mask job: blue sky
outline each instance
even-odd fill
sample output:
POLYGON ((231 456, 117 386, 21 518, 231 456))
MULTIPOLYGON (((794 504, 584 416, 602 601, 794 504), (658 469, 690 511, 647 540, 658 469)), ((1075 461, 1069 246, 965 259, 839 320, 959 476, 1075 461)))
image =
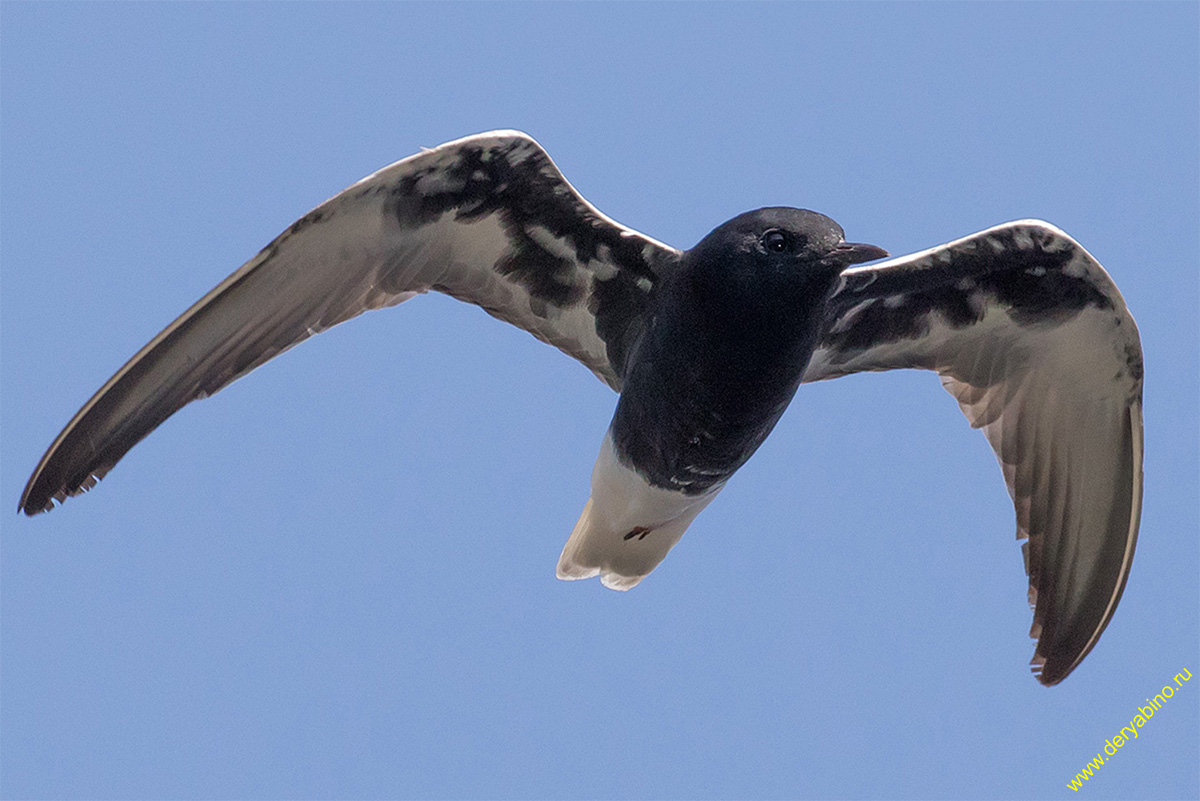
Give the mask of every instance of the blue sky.
POLYGON ((1200 792, 1200 681, 1186 686, 1077 793, 1067 783, 1177 671, 1200 673, 1198 513, 1198 13, 1196 4, 416 5, 4 4, 0 9, 2 280, 0 526, 0 794, 7 798, 548 797, 1195 798, 1200 792), (993 456, 931 374, 865 375, 803 388, 773 435, 649 580, 625 595, 553 578, 556 558, 587 496, 589 471, 616 398, 581 366, 471 307, 430 296, 330 331, 170 420, 131 453, 93 493, 30 521, 12 511, 36 459, 75 411, 139 346, 305 211, 377 167, 452 138, 506 126, 537 136, 578 190, 613 218, 683 248, 738 212, 775 203, 814 208, 841 222, 849 238, 908 253, 1014 218, 1043 217, 1070 232, 1112 272, 1141 328, 1146 358, 1146 502, 1137 557, 1121 606, 1097 648, 1064 684, 1047 690, 1031 679, 1025 583, 1009 500, 993 456))

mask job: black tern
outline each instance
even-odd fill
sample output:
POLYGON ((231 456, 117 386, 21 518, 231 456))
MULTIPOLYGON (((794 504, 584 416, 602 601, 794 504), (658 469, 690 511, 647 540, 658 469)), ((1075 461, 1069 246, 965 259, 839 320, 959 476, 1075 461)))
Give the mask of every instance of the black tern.
POLYGON ((577 193, 534 139, 515 131, 497 131, 459 139, 395 163, 359 181, 305 215, 148 343, 82 407, 45 453, 25 488, 19 508, 31 516, 95 485, 128 450, 187 402, 204 398, 310 336, 369 310, 393 306, 432 290, 474 304, 578 359, 620 396, 593 470, 590 496, 557 564, 560 579, 599 577, 608 588, 629 589, 650 573, 769 434, 801 384, 866 371, 914 368, 936 371, 972 426, 982 429, 995 452, 1014 503, 1033 610, 1034 674, 1046 686, 1062 681, 1093 647, 1115 610, 1128 576, 1139 526, 1142 492, 1142 356, 1137 328, 1117 287, 1098 262, 1062 230, 1036 219, 1007 223, 916 254, 891 259, 880 247, 846 242, 840 225, 819 213, 791 208, 762 208, 718 226, 689 251, 678 250, 610 220, 577 193))

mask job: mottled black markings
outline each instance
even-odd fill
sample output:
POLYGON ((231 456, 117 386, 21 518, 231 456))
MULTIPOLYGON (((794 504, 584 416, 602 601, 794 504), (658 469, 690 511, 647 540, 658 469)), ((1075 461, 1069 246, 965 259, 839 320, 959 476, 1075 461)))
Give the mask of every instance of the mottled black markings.
POLYGON ((880 299, 876 299, 857 313, 852 324, 842 332, 825 335, 824 344, 834 343, 840 351, 852 351, 865 349, 886 341, 917 338, 929 333, 931 312, 937 310, 952 328, 962 328, 980 321, 982 310, 972 305, 969 292, 978 290, 961 291, 951 286, 931 288, 923 292, 903 294, 903 303, 889 307, 880 299))
POLYGON ((916 273, 864 273, 848 277, 847 287, 831 300, 821 345, 837 353, 834 363, 849 361, 860 351, 882 344, 927 335, 934 311, 948 326, 957 329, 978 323, 988 302, 998 303, 1019 326, 1066 322, 1087 306, 1111 310, 1112 302, 1086 277, 1069 275, 1063 270, 1077 252, 1072 246, 1050 250, 1052 239, 1038 231, 1025 231, 1033 236, 1020 247, 1014 230, 988 234, 999 246, 998 250, 985 240, 949 251, 950 260, 916 273), (885 303, 886 298, 902 298, 902 303, 885 303), (854 307, 865 302, 869 304, 853 312, 854 307), (842 317, 853 313, 848 323, 842 317))
POLYGON ((627 362, 642 328, 641 321, 648 302, 648 293, 637 285, 636 281, 619 272, 613 279, 603 280, 593 277, 591 292, 588 302, 588 310, 594 315, 597 333, 606 344, 609 361, 617 375, 624 376, 627 362), (639 321, 638 325, 630 325, 631 320, 639 321))
POLYGON ((551 253, 536 243, 526 233, 509 231, 509 237, 514 249, 495 263, 494 270, 525 287, 533 298, 544 301, 559 308, 565 308, 576 305, 583 297, 586 290, 585 284, 579 281, 578 270, 575 264, 551 253))
POLYGON ((587 302, 587 310, 595 316, 597 333, 606 345, 610 363, 620 376, 646 306, 650 288, 658 277, 643 252, 644 238, 624 235, 619 227, 601 219, 573 192, 544 153, 525 139, 505 144, 462 146, 451 163, 417 169, 400 180, 388 203, 400 225, 411 227, 432 223, 448 212, 457 220, 469 222, 496 214, 512 246, 493 266, 497 273, 527 289, 532 299, 562 310, 587 302), (617 268, 612 276, 602 280, 584 269, 587 262, 598 259, 603 252, 605 262, 617 268), (575 255, 573 260, 546 248, 534 236, 543 231, 558 240, 575 255), (432 191, 422 188, 422 182, 445 188, 432 191))
POLYGON ((631 530, 631 531, 624 535, 623 540, 628 541, 636 537, 638 541, 645 539, 646 535, 652 531, 652 528, 639 526, 631 530))
POLYGON ((284 236, 291 236, 308 227, 325 219, 328 213, 327 208, 320 207, 311 211, 293 223, 285 232, 284 236))
POLYGON ((256 257, 260 261, 268 261, 277 255, 282 244, 287 240, 301 231, 325 219, 329 213, 328 209, 323 206, 311 211, 293 223, 282 233, 260 250, 256 257))
POLYGON ((1140 347, 1134 343, 1129 343, 1125 346, 1126 364, 1130 375, 1139 386, 1143 380, 1144 376, 1144 365, 1140 347))

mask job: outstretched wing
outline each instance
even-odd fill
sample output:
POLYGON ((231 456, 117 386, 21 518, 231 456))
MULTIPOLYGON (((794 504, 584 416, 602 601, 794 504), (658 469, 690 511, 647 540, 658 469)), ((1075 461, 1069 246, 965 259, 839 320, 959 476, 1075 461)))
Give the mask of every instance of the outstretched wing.
POLYGON ((996 453, 1016 509, 1017 537, 1022 540, 1034 619, 1030 636, 1038 638, 1032 669, 1044 685, 1061 682, 1094 645, 1115 610, 1129 572, 1139 526, 1142 492, 1142 355, 1136 325, 1112 279, 1084 249, 1062 231, 1041 221, 1020 221, 996 227, 931 250, 845 271, 832 298, 821 341, 803 379, 815 381, 861 371, 913 368, 936 370, 974 428, 982 428, 996 453))
POLYGON ((499 131, 458 140, 395 163, 362 180, 309 212, 153 339, 95 394, 53 442, 29 480, 19 507, 31 515, 93 486, 130 448, 186 403, 206 396, 310 336, 368 310, 394 305, 430 289, 473 303, 577 358, 614 389, 619 389, 626 356, 639 331, 649 292, 660 274, 679 259, 678 252, 607 218, 574 191, 536 141, 519 132, 499 131))

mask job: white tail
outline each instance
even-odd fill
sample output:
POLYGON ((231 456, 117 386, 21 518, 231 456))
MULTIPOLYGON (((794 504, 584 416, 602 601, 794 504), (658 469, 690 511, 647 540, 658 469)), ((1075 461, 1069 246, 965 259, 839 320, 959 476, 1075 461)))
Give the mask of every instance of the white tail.
POLYGON ((605 435, 591 478, 591 495, 561 554, 557 569, 557 577, 565 580, 586 579, 599 575, 604 586, 617 590, 629 590, 653 570, 679 540, 694 519, 720 491, 719 486, 702 495, 694 495, 653 487, 636 471, 620 463, 615 453, 610 432, 605 435))

